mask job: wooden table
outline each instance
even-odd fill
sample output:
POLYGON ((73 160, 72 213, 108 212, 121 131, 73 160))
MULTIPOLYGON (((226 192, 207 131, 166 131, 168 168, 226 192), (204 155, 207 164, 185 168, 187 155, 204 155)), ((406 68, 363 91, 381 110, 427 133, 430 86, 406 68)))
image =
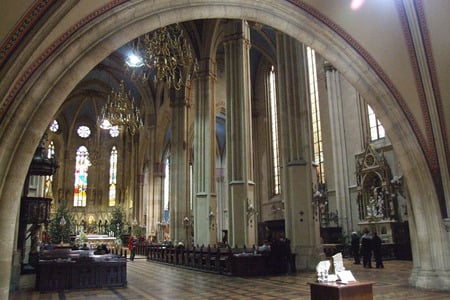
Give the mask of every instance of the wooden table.
POLYGON ((311 300, 320 300, 324 299, 331 300, 373 300, 372 288, 373 282, 363 282, 357 281, 355 282, 350 282, 346 284, 334 283, 318 283, 320 282, 309 283, 310 287, 311 295, 311 300))

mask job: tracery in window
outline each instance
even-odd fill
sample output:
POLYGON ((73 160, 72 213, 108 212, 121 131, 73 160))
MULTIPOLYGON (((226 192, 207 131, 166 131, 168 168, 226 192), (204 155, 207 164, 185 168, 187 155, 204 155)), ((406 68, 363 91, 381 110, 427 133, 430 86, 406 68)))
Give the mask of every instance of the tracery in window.
POLYGON ((311 107, 311 112, 313 135, 313 160, 318 166, 318 177, 319 183, 325 183, 325 174, 324 159, 323 148, 320 113, 319 100, 317 81, 316 61, 315 56, 315 51, 309 47, 307 47, 308 76, 309 82, 310 99, 311 107))
POLYGON ((269 74, 269 91, 270 117, 272 148, 272 156, 273 178, 273 191, 274 195, 278 195, 281 193, 280 172, 279 142, 278 137, 278 125, 277 102, 276 96, 275 73, 273 65, 269 74))
POLYGON ((373 141, 384 138, 385 136, 385 131, 383 126, 379 120, 377 119, 375 114, 373 110, 370 105, 367 106, 368 110, 368 115, 369 121, 370 133, 371 141, 373 141))
POLYGON ((116 126, 112 126, 112 127, 109 132, 110 136, 113 137, 113 138, 118 136, 119 134, 119 129, 117 125, 116 126))
POLYGON ((77 135, 78 133, 79 137, 83 138, 87 138, 91 135, 91 131, 89 127, 84 125, 80 125, 82 126, 79 126, 77 130, 77 135))
POLYGON ((54 132, 54 133, 58 132, 59 128, 59 124, 57 120, 53 120, 49 127, 50 131, 54 132))
POLYGON ((116 198, 117 178, 117 166, 118 152, 115 146, 112 147, 110 158, 110 164, 109 185, 109 206, 115 206, 116 202, 116 198))
POLYGON ((76 154, 75 173, 74 193, 74 197, 73 206, 76 207, 85 207, 87 200, 87 192, 86 194, 88 183, 88 169, 90 165, 88 149, 84 146, 80 146, 77 150, 76 154))

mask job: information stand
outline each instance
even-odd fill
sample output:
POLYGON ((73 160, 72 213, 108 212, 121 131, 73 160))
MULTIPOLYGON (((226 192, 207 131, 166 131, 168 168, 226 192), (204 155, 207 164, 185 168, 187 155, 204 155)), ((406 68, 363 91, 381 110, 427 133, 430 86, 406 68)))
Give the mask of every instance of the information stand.
POLYGON ((374 283, 372 282, 365 282, 356 281, 345 284, 335 282, 331 282, 327 283, 323 282, 319 282, 309 283, 310 287, 311 297, 312 300, 321 300, 325 299, 330 300, 373 300, 372 287, 374 283))

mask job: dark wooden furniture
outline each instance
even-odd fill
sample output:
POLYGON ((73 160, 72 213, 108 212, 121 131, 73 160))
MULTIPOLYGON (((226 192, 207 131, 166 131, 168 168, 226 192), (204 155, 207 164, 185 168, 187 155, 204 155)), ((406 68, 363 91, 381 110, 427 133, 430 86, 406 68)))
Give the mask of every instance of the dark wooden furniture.
POLYGON ((320 300, 324 299, 331 300, 373 300, 372 288, 373 282, 361 282, 357 281, 355 282, 349 282, 348 284, 330 283, 318 283, 320 282, 309 283, 310 287, 311 296, 311 300, 320 300))
POLYGON ((267 265, 267 258, 261 255, 245 254, 234 254, 231 258, 231 264, 230 275, 237 276, 257 276, 268 275, 269 271, 267 265))
POLYGON ((36 280, 36 288, 40 291, 48 291, 93 288, 120 287, 127 285, 127 276, 126 259, 113 255, 104 255, 85 257, 75 257, 69 253, 65 258, 61 258, 40 260, 38 266, 36 280))
POLYGON ((201 270, 207 272, 236 276, 259 276, 285 274, 289 271, 293 274, 296 270, 295 259, 295 254, 291 254, 290 260, 280 258, 273 252, 257 252, 255 255, 255 249, 251 248, 238 248, 194 247, 190 248, 178 247, 169 247, 157 244, 149 244, 142 247, 141 252, 146 254, 148 260, 193 269, 201 270))

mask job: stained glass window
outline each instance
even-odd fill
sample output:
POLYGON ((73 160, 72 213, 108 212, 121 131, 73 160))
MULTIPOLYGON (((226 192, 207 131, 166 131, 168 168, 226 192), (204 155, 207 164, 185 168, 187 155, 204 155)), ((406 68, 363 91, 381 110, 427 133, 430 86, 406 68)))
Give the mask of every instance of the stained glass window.
POLYGON ((77 130, 77 134, 82 138, 87 138, 91 135, 91 131, 89 127, 84 125, 80 126, 79 126, 77 130))
POLYGON ((54 133, 58 131, 59 129, 59 124, 57 120, 53 120, 49 127, 50 131, 54 132, 54 133))
POLYGON ((117 175, 117 166, 118 152, 115 146, 114 145, 111 151, 110 160, 109 189, 109 206, 115 206, 116 202, 116 195, 117 175))
POLYGON ((110 130, 109 132, 111 137, 117 137, 119 134, 119 129, 117 125, 115 126, 113 126, 110 130))
MULTIPOLYGON (((49 175, 45 176, 45 190, 44 194, 46 198, 47 197, 51 198, 52 196, 52 189, 53 175, 49 175)), ((51 159, 51 158, 55 156, 55 148, 54 143, 55 142, 51 141, 50 142, 47 149, 47 158, 51 159)))
POLYGON ((165 223, 169 223, 170 214, 169 213, 169 206, 170 198, 169 200, 170 192, 169 194, 170 182, 170 159, 166 157, 165 163, 164 192, 163 196, 164 208, 164 216, 163 220, 165 223))
POLYGON ((51 140, 47 149, 47 158, 51 159, 51 158, 55 156, 55 148, 53 140, 52 142, 51 140))
POLYGON ((73 203, 74 207, 85 207, 87 200, 87 192, 86 194, 88 183, 88 169, 90 165, 88 149, 84 146, 80 146, 77 150, 76 155, 75 173, 74 196, 74 201, 73 203))

